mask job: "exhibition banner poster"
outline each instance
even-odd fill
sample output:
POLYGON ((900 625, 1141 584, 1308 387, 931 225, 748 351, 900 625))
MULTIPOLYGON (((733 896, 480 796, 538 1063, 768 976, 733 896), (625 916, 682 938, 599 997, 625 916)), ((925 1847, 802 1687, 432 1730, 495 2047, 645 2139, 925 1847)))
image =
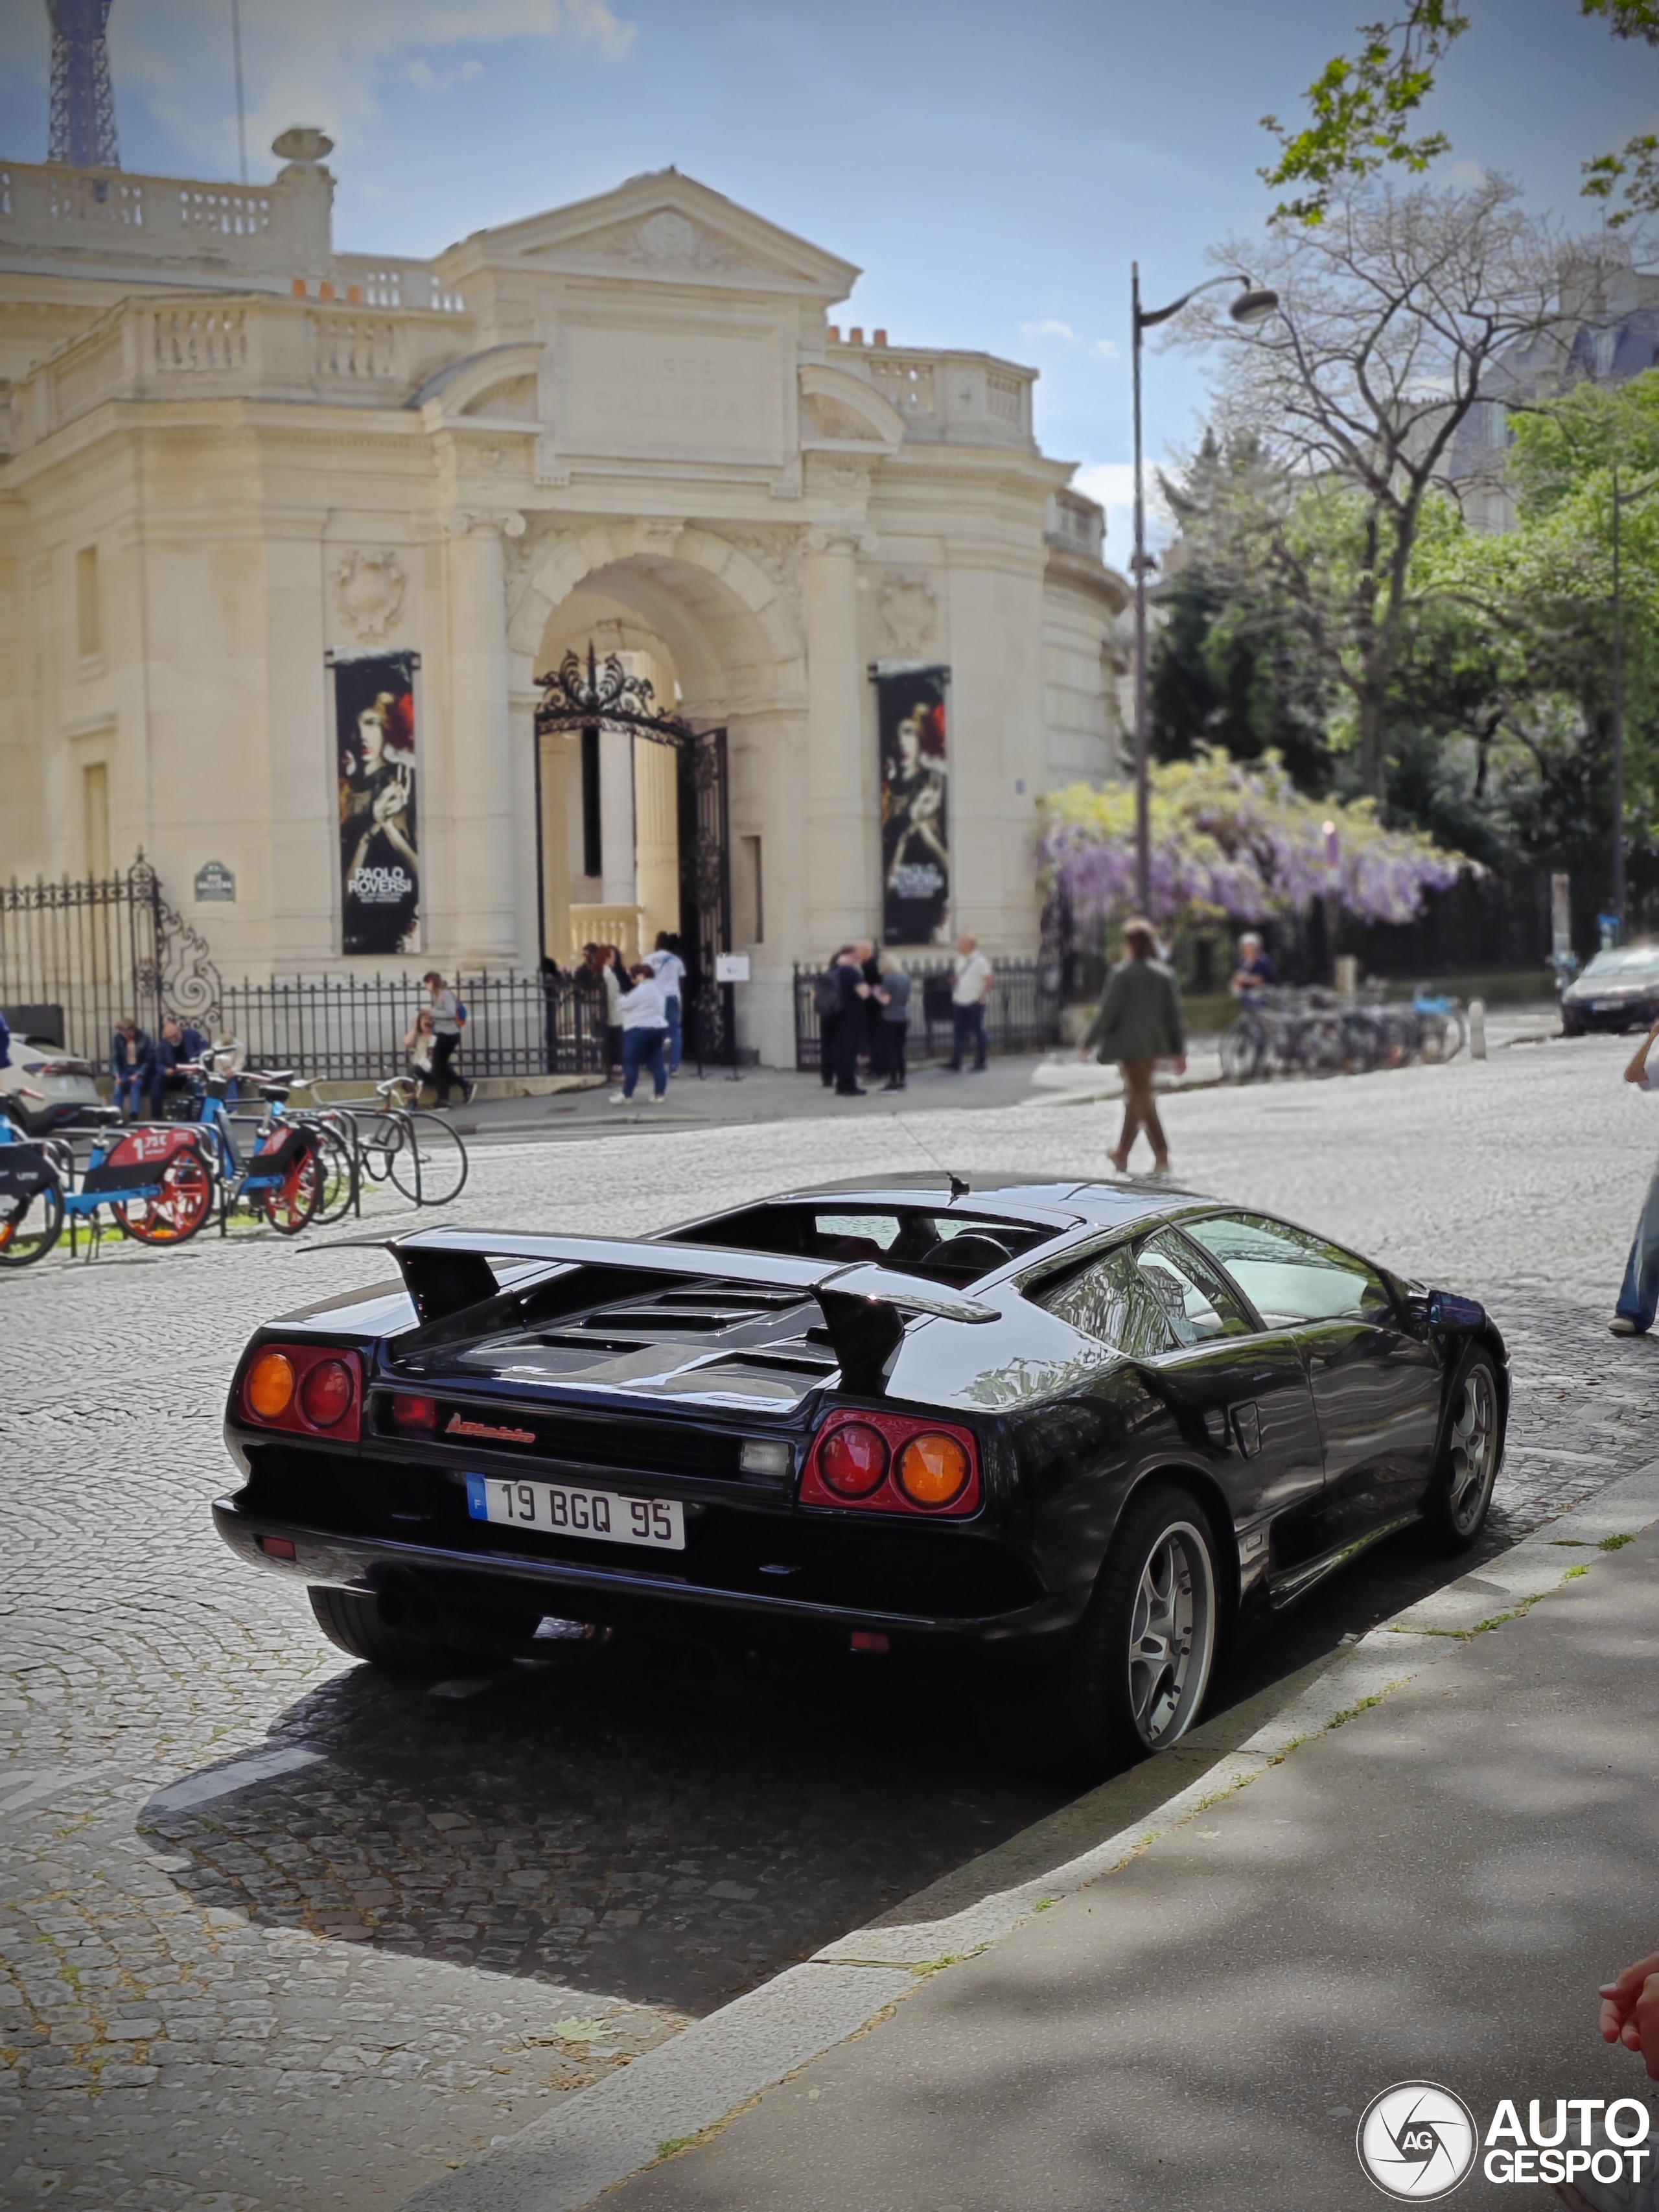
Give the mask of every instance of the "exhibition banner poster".
POLYGON ((878 663, 874 672, 878 692, 881 783, 884 942, 891 945, 948 945, 950 939, 950 869, 947 798, 946 694, 951 671, 945 666, 898 667, 878 663))
POLYGON ((416 779, 416 679, 419 654, 402 651, 334 661, 340 862, 342 872, 342 951, 347 955, 380 955, 421 951, 416 779))

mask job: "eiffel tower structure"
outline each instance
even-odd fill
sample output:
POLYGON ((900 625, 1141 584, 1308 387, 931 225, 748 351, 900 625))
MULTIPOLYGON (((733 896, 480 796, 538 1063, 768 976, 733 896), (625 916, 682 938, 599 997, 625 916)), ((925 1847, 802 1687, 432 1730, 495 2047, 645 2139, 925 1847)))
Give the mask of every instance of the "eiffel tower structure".
POLYGON ((53 33, 48 161, 77 167, 120 167, 106 41, 106 27, 112 0, 46 0, 53 33))

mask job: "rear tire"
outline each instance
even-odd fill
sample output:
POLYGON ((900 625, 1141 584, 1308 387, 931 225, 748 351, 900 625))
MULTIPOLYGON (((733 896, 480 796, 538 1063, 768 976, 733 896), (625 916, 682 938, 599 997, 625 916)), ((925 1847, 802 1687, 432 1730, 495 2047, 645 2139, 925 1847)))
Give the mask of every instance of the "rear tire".
POLYGON ((1477 1539, 1486 1522, 1502 1455, 1504 1425, 1503 1402, 1496 1364, 1490 1352, 1474 1346, 1463 1355, 1449 1392, 1449 1408, 1439 1455, 1425 1498, 1424 1526, 1425 1539, 1433 1550, 1453 1554, 1468 1549, 1477 1539))
POLYGON ((1224 1079, 1231 1083, 1243 1083, 1255 1079, 1262 1073, 1263 1047, 1260 1034, 1237 1023, 1224 1032, 1220 1041, 1220 1061, 1224 1079))
MULTIPOLYGON (((257 1194, 260 1207, 270 1226, 280 1234, 297 1237, 316 1217, 324 1196, 325 1172, 320 1151, 314 1144, 294 1165, 281 1184, 257 1194)), ((256 1152, 252 1164, 257 1169, 258 1156, 256 1152)))
POLYGON ((62 1188, 55 1181, 45 1183, 30 1199, 0 1214, 0 1267, 24 1267, 42 1260, 58 1241, 66 1215, 62 1188))
POLYGON ((112 1204, 112 1211, 120 1228, 131 1239, 149 1245, 177 1245, 191 1239, 203 1228, 213 1208, 214 1182, 205 1158, 194 1146, 182 1146, 167 1158, 157 1180, 159 1194, 155 1200, 112 1204))
POLYGON ((481 1662, 459 1652, 404 1620, 389 1621, 377 1596, 328 1586, 310 1586, 307 1592, 315 1620, 327 1639, 346 1655, 397 1674, 433 1678, 469 1668, 476 1672, 481 1662))
POLYGON ((1089 1607, 1056 1686, 1050 1726, 1054 1762, 1068 1778, 1088 1782, 1170 1747, 1186 1733, 1202 1706, 1219 1641, 1220 1589, 1215 1538, 1206 1514, 1190 1492, 1171 1483, 1154 1482, 1135 1495, 1114 1534, 1089 1607))
POLYGON ((411 1109, 404 1117, 409 1133, 408 1142, 389 1154, 389 1173, 395 1186, 404 1197, 422 1206, 442 1206, 458 1199, 468 1176, 469 1159, 464 1141, 453 1127, 434 1114, 411 1109))

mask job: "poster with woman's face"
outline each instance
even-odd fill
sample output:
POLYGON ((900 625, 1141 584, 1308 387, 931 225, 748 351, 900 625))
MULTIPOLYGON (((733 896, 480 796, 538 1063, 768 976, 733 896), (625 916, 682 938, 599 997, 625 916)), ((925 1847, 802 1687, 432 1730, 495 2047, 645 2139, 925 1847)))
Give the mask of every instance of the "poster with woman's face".
POLYGON ((348 955, 383 955, 421 951, 416 783, 416 678, 419 655, 407 652, 337 660, 333 663, 342 890, 342 951, 348 955))
POLYGON ((883 939, 888 945, 945 945, 950 941, 950 861, 948 839, 945 693, 950 671, 939 666, 901 671, 877 668, 882 801, 883 939))

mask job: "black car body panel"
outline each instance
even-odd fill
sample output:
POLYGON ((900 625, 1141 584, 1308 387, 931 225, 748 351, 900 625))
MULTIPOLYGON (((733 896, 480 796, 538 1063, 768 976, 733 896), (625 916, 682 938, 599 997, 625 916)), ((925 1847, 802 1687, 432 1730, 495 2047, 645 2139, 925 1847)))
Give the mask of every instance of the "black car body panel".
POLYGON ((1209 1514, 1227 1601, 1293 1594, 1364 1543, 1417 1515, 1444 1430, 1449 1376, 1472 1335, 1490 1343, 1505 1375, 1502 1339, 1479 1305, 1430 1295, 1354 1260, 1372 1286, 1367 1314, 1287 1327, 1262 1316, 1192 1239, 1256 1217, 1153 1186, 988 1179, 965 1191, 926 1176, 815 1187, 639 1241, 428 1231, 393 1244, 402 1279, 317 1303, 258 1332, 233 1380, 225 1435, 246 1485, 214 1508, 221 1534, 243 1559, 271 1571, 381 1595, 458 1646, 485 1651, 526 1650, 543 1615, 723 1632, 747 1642, 776 1632, 844 1651, 849 1630, 877 1632, 902 1646, 1043 1655, 1081 1619, 1128 1498, 1154 1475, 1182 1481, 1209 1514), (973 1442, 979 1489, 959 1514, 812 1502, 801 1495, 815 1439, 830 1414, 939 1423, 973 1442), (1207 1340, 1169 1309, 1168 1342, 1136 1354, 1064 1318, 1054 1290, 1146 1254, 1152 1237, 1223 1282, 1245 1326, 1207 1340), (243 1378, 262 1347, 275 1342, 354 1351, 362 1363, 362 1435, 351 1442, 261 1426, 242 1398, 243 1378), (480 1486, 532 1483, 672 1504, 683 1516, 684 1549, 655 1549, 477 1518, 480 1486), (416 1434, 393 1417, 412 1395, 431 1419, 416 1434))

